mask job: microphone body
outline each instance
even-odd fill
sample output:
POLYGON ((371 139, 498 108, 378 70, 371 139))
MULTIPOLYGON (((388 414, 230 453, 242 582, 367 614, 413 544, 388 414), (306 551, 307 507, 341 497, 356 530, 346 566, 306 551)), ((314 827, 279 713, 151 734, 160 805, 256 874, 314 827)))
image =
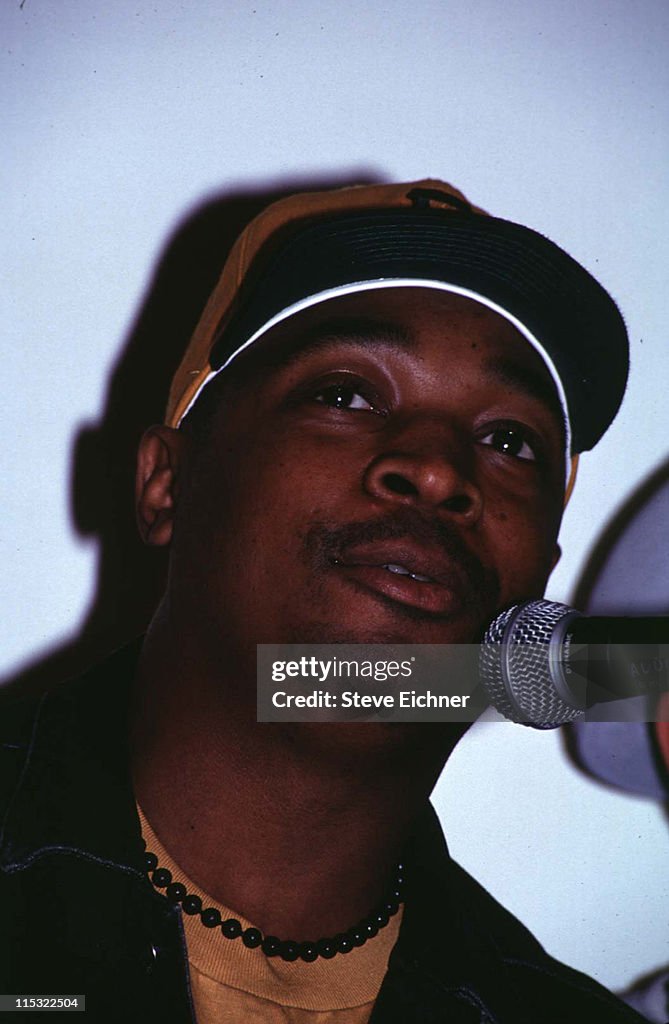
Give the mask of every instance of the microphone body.
POLYGON ((552 728, 582 716, 587 709, 605 702, 660 693, 669 690, 669 619, 654 617, 627 618, 589 617, 563 604, 540 599, 511 607, 499 615, 488 628, 480 653, 479 666, 482 684, 493 706, 508 718, 541 728, 552 728))

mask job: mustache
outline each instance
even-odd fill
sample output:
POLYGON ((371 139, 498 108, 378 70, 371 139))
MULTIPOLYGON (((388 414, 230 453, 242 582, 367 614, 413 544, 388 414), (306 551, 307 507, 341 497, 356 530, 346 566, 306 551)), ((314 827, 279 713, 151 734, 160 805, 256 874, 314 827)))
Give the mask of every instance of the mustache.
POLYGON ((336 559, 346 556, 347 551, 365 543, 406 538, 438 549, 455 564, 469 586, 476 604, 483 609, 496 609, 500 593, 500 582, 498 573, 494 568, 485 566, 466 544, 455 527, 449 523, 426 517, 414 509, 404 507, 378 519, 353 522, 339 526, 330 526, 325 523, 314 524, 306 534, 306 546, 312 563, 323 569, 330 567, 336 559))

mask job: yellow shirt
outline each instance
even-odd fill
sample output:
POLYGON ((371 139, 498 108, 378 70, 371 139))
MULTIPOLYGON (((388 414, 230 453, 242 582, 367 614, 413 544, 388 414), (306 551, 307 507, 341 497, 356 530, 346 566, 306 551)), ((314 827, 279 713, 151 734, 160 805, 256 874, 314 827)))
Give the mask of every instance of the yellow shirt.
MULTIPOLYGON (((198 915, 182 915, 187 946, 192 994, 198 1024, 341 1024, 363 1024, 367 1022, 387 968, 388 958, 397 939, 402 909, 374 939, 344 955, 340 954, 329 960, 319 958, 313 963, 283 961, 280 957, 267 958, 259 949, 247 949, 240 939, 227 940, 218 929, 205 928, 198 915)), ((235 917, 245 929, 253 925, 238 914, 212 899, 188 878, 167 852, 138 806, 143 835, 148 849, 157 856, 159 865, 171 871, 173 881, 184 883, 189 893, 200 897, 204 907, 217 907, 223 919, 235 917)))

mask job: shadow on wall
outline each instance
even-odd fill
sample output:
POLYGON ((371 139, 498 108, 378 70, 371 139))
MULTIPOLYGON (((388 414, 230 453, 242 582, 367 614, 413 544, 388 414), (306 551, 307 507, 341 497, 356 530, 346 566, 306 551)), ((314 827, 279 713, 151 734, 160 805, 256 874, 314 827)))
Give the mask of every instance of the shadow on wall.
POLYGON ((170 381, 234 241, 251 219, 270 203, 295 192, 334 188, 382 180, 379 174, 366 170, 322 178, 281 180, 270 187, 218 196, 197 207, 178 227, 158 263, 150 288, 114 369, 100 421, 81 428, 74 444, 70 484, 70 505, 74 528, 80 537, 96 537, 100 543, 96 594, 77 638, 24 669, 2 684, 2 697, 39 693, 76 675, 120 645, 144 632, 163 590, 167 561, 164 551, 144 547, 137 534, 134 515, 134 481, 135 457, 139 440, 147 426, 162 421, 170 381))

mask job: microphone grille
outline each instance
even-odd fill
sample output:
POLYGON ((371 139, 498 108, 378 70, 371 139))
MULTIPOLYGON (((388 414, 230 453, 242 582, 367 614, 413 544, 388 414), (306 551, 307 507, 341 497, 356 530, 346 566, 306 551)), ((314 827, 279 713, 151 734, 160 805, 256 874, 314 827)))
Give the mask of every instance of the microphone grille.
POLYGON ((482 684, 492 705, 506 717, 514 721, 540 728, 554 728, 582 715, 582 710, 568 703, 557 690, 551 669, 552 654, 562 630, 557 628, 562 622, 579 614, 564 604, 542 600, 536 600, 513 606, 501 613, 488 628, 481 648, 479 666, 482 684))

